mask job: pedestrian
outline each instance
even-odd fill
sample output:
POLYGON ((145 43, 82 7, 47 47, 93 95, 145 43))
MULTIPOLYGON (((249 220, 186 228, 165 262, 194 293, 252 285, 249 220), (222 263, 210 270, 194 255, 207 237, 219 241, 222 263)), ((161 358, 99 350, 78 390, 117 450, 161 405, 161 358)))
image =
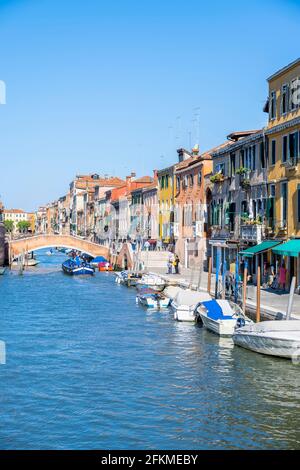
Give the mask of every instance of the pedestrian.
POLYGON ((179 274, 179 258, 177 254, 175 254, 174 263, 173 262, 175 269, 175 274, 179 274))
POLYGON ((147 251, 149 251, 150 245, 149 241, 147 239, 146 242, 144 244, 144 249, 147 251))
POLYGON ((284 263, 283 263, 280 268, 279 271, 279 283, 282 289, 285 291, 286 285, 286 275, 287 271, 285 267, 284 263))
POLYGON ((156 245, 156 249, 157 251, 161 251, 162 246, 162 242, 161 239, 158 239, 156 245))
POLYGON ((169 252, 167 266, 168 270, 168 274, 172 274, 172 269, 174 261, 174 258, 173 253, 169 252))

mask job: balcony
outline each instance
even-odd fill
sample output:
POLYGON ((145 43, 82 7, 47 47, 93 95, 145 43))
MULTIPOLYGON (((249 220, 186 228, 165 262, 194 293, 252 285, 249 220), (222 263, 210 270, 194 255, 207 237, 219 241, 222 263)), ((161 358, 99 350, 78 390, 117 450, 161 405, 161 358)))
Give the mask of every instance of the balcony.
POLYGON ((261 243, 262 240, 264 236, 264 225, 260 224, 243 224, 245 225, 241 225, 241 239, 248 241, 248 242, 261 243))
POLYGON ((214 225, 211 228, 211 238, 216 239, 225 239, 225 240, 230 238, 230 231, 225 228, 220 226, 214 225))

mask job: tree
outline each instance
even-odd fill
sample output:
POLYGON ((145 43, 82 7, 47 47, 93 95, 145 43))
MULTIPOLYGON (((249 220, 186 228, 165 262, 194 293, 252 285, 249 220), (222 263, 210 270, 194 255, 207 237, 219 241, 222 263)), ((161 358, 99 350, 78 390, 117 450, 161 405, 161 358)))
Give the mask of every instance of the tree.
POLYGON ((27 233, 29 228, 31 225, 29 221, 20 221, 17 223, 17 227, 20 233, 27 233))
POLYGON ((14 221, 12 220, 4 220, 4 224, 6 231, 11 233, 12 231, 13 233, 14 227, 14 221))

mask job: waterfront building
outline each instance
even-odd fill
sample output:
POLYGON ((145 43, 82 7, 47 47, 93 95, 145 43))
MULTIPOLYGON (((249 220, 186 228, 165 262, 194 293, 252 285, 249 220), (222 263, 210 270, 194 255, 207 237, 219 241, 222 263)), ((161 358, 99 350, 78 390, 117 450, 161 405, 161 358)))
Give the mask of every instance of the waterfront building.
POLYGON ((44 206, 40 206, 36 212, 35 215, 35 232, 38 234, 43 234, 47 233, 47 208, 44 206))
POLYGON ((102 177, 95 173, 96 174, 84 175, 77 175, 75 179, 70 184, 70 232, 74 235, 89 236, 89 238, 94 238, 94 224, 95 220, 93 208, 95 188, 97 187, 104 187, 107 189, 115 187, 124 181, 117 177, 107 177, 109 176, 102 177))
MULTIPOLYGON (((234 265, 239 252, 252 245, 256 245, 264 239, 265 216, 267 204, 266 162, 264 134, 263 130, 253 130, 251 131, 235 132, 229 135, 227 143, 211 152, 213 160, 213 173, 210 179, 212 183, 209 216, 209 222, 211 229, 210 244, 212 248, 212 263, 214 271, 216 267, 218 254, 220 260, 225 261, 228 268, 234 265)), ((251 274, 256 275, 257 258, 251 268, 251 274)))
POLYGON ((148 176, 146 184, 147 185, 136 188, 131 191, 130 218, 131 226, 131 230, 130 234, 131 238, 136 239, 142 247, 147 240, 151 245, 156 245, 158 233, 158 226, 157 221, 158 215, 157 192, 157 172, 154 170, 154 177, 151 183, 148 176))
MULTIPOLYGON (((176 184, 174 175, 176 167, 176 164, 157 171, 158 183, 158 195, 159 217, 159 237, 164 247, 169 247, 167 246, 174 243, 174 211, 176 188, 176 184)), ((182 149, 183 158, 187 158, 191 156, 186 150, 182 149)))
POLYGON ((23 221, 29 222, 30 226, 29 225, 28 231, 33 233, 35 229, 35 218, 33 213, 28 213, 21 209, 2 209, 2 215, 3 221, 5 221, 9 220, 13 222, 13 234, 15 234, 19 233, 18 224, 20 222, 25 222, 23 221))
POLYGON ((70 193, 68 192, 67 194, 63 196, 58 199, 58 231, 60 235, 69 235, 70 233, 70 193))
POLYGON ((175 198, 174 235, 176 242, 176 251, 182 264, 186 267, 202 266, 206 266, 207 256, 207 239, 208 235, 207 218, 207 207, 205 185, 205 177, 212 172, 212 160, 210 151, 199 155, 199 149, 196 145, 190 153, 183 149, 177 150, 179 159, 179 163, 176 166, 175 173, 176 189, 175 198))
POLYGON ((268 78, 269 98, 264 110, 268 113, 268 123, 265 133, 268 139, 268 160, 269 164, 268 173, 269 198, 268 215, 269 232, 275 240, 282 241, 295 240, 292 247, 284 243, 273 249, 274 258, 273 262, 277 267, 284 262, 286 266, 289 279, 296 274, 298 285, 300 277, 300 264, 299 260, 300 244, 300 169, 299 161, 300 153, 300 58, 276 72, 268 78))
POLYGON ((54 202, 48 204, 46 207, 46 219, 47 221, 46 226, 47 234, 58 234, 59 232, 58 210, 58 201, 52 201, 54 202))

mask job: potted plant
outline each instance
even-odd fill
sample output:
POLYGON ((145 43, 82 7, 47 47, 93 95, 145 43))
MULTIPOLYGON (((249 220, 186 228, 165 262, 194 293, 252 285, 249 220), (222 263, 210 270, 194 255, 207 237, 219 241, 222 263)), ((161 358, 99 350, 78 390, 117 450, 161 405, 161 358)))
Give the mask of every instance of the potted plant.
POLYGON ((211 182, 214 183, 223 182, 224 180, 224 175, 221 173, 216 173, 216 174, 211 176, 210 179, 211 182))

